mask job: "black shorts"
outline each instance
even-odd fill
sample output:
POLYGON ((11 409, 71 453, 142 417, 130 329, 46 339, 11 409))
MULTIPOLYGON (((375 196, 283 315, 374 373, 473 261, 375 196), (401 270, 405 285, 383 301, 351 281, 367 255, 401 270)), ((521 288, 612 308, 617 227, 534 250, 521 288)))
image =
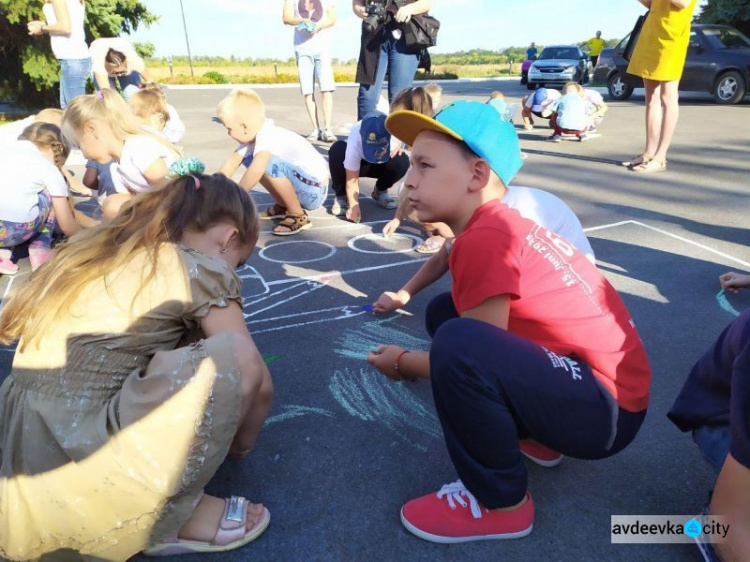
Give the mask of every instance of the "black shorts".
POLYGON ((531 113, 535 116, 542 119, 546 119, 548 120, 552 117, 553 113, 548 114, 550 115, 544 116, 541 112, 537 112, 532 110, 531 113))

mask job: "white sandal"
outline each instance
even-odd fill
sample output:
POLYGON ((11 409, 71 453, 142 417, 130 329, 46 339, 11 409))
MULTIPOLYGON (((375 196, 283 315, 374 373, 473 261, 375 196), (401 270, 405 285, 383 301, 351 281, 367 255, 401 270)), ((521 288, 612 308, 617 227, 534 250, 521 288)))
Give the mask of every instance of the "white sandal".
POLYGON ((246 531, 247 513, 247 501, 244 497, 234 496, 225 500, 224 513, 214 538, 212 542, 179 539, 176 533, 168 538, 163 542, 149 547, 142 552, 146 555, 154 557, 159 556, 167 556, 191 553, 209 553, 224 552, 236 549, 245 545, 259 537, 266 529, 270 522, 270 514, 265 507, 259 521, 250 529, 246 531))

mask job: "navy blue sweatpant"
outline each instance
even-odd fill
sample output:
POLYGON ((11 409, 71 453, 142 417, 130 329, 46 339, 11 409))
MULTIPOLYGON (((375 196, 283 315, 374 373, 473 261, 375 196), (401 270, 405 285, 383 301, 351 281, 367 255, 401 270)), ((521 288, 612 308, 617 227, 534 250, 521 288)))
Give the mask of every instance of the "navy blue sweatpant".
POLYGON ((519 439, 532 438, 565 455, 581 459, 601 459, 617 453, 632 441, 644 420, 646 411, 632 413, 619 408, 611 394, 598 383, 589 366, 578 359, 558 356, 535 343, 481 321, 459 318, 449 292, 435 298, 428 307, 426 323, 433 340, 430 353, 431 380, 435 403, 449 453, 458 474, 464 484, 486 508, 493 509, 514 505, 522 500, 527 490, 527 475, 519 447, 519 439))

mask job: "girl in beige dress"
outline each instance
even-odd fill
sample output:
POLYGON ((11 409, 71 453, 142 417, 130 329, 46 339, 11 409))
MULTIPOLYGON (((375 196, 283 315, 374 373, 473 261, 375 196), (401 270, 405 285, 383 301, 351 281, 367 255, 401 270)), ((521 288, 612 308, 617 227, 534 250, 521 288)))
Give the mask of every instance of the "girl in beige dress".
POLYGON ((273 392, 270 375, 243 321, 241 282, 234 270, 252 254, 259 233, 256 209, 247 193, 223 175, 192 175, 178 178, 166 186, 135 196, 113 220, 76 235, 9 300, 0 314, 0 343, 19 341, 11 372, 0 389, 0 556, 13 560, 68 559, 125 560, 142 550, 153 555, 221 551, 241 546, 259 536, 270 522, 267 509, 237 496, 225 501, 201 492, 228 454, 242 457, 250 453, 270 406, 273 392))

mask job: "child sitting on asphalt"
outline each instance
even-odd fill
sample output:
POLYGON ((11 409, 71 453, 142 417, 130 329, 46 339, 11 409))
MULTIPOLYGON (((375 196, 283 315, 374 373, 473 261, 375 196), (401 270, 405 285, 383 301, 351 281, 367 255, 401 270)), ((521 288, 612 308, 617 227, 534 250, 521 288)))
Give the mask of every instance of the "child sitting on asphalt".
POLYGON ((22 243, 30 242, 28 251, 32 272, 54 256, 52 248, 52 237, 57 226, 67 236, 71 236, 81 228, 69 200, 69 188, 61 169, 69 155, 69 146, 63 142, 60 128, 53 124, 38 122, 26 128, 16 142, 5 145, 0 153, 0 163, 4 176, 3 202, 0 208, 0 275, 12 275, 18 272, 18 266, 12 261, 13 249, 22 243))
POLYGON ((616 454, 633 440, 645 417, 649 397, 650 371, 644 347, 622 300, 600 271, 568 242, 501 203, 503 189, 522 165, 516 130, 485 103, 460 101, 450 104, 432 119, 412 112, 395 112, 387 121, 388 130, 412 147, 411 166, 405 180, 410 202, 422 222, 444 222, 458 235, 448 257, 453 283, 452 292, 437 296, 428 307, 426 323, 433 338, 430 352, 410 352, 392 344, 368 355, 368 361, 389 379, 431 379, 434 401, 452 462, 460 479, 436 492, 408 502, 401 510, 401 522, 412 533, 425 540, 444 543, 523 537, 532 531, 535 507, 527 488, 527 475, 520 451, 545 466, 556 465, 563 454, 582 459, 602 459, 616 454))
MULTIPOLYGON (((362 216, 359 201, 361 177, 377 178, 371 197, 384 209, 395 209, 398 205, 388 192, 405 174, 409 166, 409 159, 400 140, 390 135, 385 127, 386 115, 377 111, 369 114, 362 120, 353 126, 346 141, 338 141, 332 145, 329 154, 329 167, 334 191, 336 196, 331 211, 333 215, 340 215, 345 208, 347 221, 359 222, 362 216)), ((431 115, 433 110, 431 99, 424 87, 415 87, 404 90, 395 98, 391 106, 391 111, 410 110, 431 115)))
MULTIPOLYGON (((750 310, 746 310, 725 329, 714 343, 693 367, 668 416, 681 431, 691 431, 693 439, 718 476, 710 501, 703 513, 703 518, 718 514, 724 517, 731 529, 724 541, 714 545, 699 538, 695 539, 706 562, 746 560, 750 549, 750 459, 750 310)), ((731 293, 750 288, 750 275, 729 271, 719 277, 721 288, 731 293)))
MULTIPOLYGON (((504 205, 517 210, 522 217, 531 220, 564 239, 583 254, 594 265, 596 261, 593 250, 575 213, 560 199, 551 193, 536 188, 517 186, 504 186, 500 195, 500 199, 504 205)), ((446 239, 443 251, 438 248, 435 253, 401 289, 395 292, 387 291, 382 294, 373 305, 373 312, 378 313, 392 312, 404 307, 418 293, 441 278, 449 271, 448 260, 454 235, 450 228, 444 223, 435 223, 428 226, 429 230, 446 239)), ((409 216, 410 220, 417 221, 416 217, 409 216)))
POLYGON ((178 144, 183 138, 185 134, 185 127, 174 107, 167 103, 164 92, 159 85, 153 85, 133 94, 128 100, 128 105, 133 113, 142 125, 156 132, 173 144, 178 144))
POLYGON ((241 164, 247 168, 239 183, 246 191, 251 191, 259 182, 276 202, 259 214, 262 219, 283 219, 272 231, 274 235, 285 236, 294 235, 313 226, 306 212, 319 209, 327 198, 329 185, 329 171, 326 161, 309 141, 297 134, 275 125, 273 121, 266 118, 265 107, 259 95, 251 89, 235 89, 221 101, 217 109, 218 116, 231 138, 240 143, 238 147, 221 168, 221 173, 231 178, 241 164))
POLYGON ((549 108, 550 105, 561 97, 561 93, 556 90, 543 88, 538 88, 535 92, 524 97, 522 101, 522 119, 525 130, 533 130, 534 126, 534 122, 532 116, 548 120, 552 117, 553 112, 549 108))
POLYGON ((574 135, 582 142, 587 140, 587 130, 589 126, 589 117, 583 88, 577 83, 568 81, 563 88, 562 96, 548 106, 548 110, 553 112, 550 122, 554 132, 547 140, 554 142, 562 142, 562 134, 574 135))
POLYGON ((63 114, 63 130, 67 139, 75 146, 79 146, 85 157, 104 165, 114 160, 117 164, 115 186, 122 190, 108 196, 102 207, 104 217, 111 218, 116 216, 122 206, 136 195, 162 183, 167 176, 170 166, 180 155, 179 150, 160 135, 146 129, 139 124, 122 98, 113 89, 104 89, 93 95, 79 96, 70 103, 63 114))

